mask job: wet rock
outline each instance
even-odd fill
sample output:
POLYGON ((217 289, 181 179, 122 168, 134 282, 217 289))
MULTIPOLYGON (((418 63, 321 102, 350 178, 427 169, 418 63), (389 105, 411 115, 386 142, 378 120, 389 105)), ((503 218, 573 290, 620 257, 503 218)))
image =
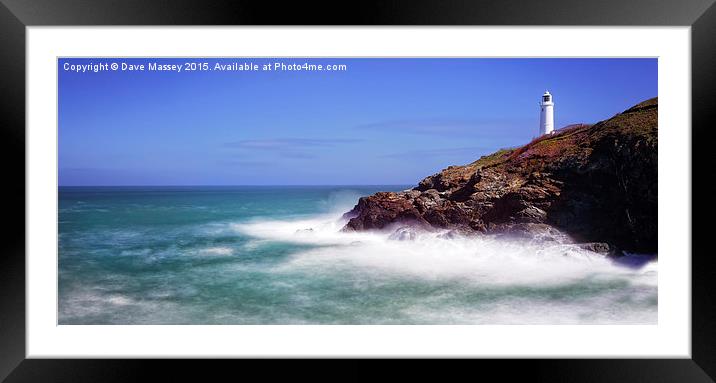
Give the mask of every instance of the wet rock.
POLYGON ((605 255, 612 255, 615 249, 607 243, 601 242, 593 242, 589 243, 581 243, 576 245, 582 249, 594 252, 605 255))
POLYGON ((410 227, 400 227, 392 233, 389 237, 390 240, 407 241, 411 241, 417 239, 417 233, 415 229, 410 227))
POLYGON ((449 239, 464 238, 475 234, 475 230, 457 229, 453 229, 437 235, 438 238, 445 239, 449 239))

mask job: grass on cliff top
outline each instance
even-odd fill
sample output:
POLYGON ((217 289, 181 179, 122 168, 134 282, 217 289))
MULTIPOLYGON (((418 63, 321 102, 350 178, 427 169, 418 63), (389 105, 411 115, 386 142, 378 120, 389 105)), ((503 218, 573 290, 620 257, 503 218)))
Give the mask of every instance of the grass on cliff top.
POLYGON ((658 106, 656 103, 656 99, 652 99, 637 105, 607 120, 600 122, 598 128, 593 133, 594 137, 606 134, 612 134, 627 135, 633 137, 641 137, 650 145, 656 145, 658 138, 658 106))
POLYGON ((510 154, 516 149, 506 148, 505 149, 501 149, 496 152, 489 155, 483 156, 479 159, 467 165, 469 167, 482 168, 494 166, 502 163, 506 161, 510 156, 510 154))
POLYGON ((654 107, 658 107, 658 97, 654 97, 654 98, 649 99, 638 104, 624 111, 623 113, 627 113, 635 111, 642 110, 654 107))
POLYGON ((591 129, 591 125, 583 124, 576 124, 561 129, 550 135, 545 135, 535 138, 527 144, 510 150, 502 150, 488 156, 482 158, 470 165, 485 167, 495 166, 507 163, 519 164, 526 160, 541 158, 553 158, 569 154, 578 149, 576 143, 580 134, 591 129))
MULTIPOLYGON (((515 148, 504 148, 485 156, 463 167, 466 169, 474 170, 494 167, 516 159, 525 154, 546 156, 547 157, 558 155, 560 151, 560 141, 568 138, 577 131, 581 131, 590 127, 589 125, 581 125, 570 126, 562 129, 551 135, 545 135, 534 139, 526 145, 515 148)), ((453 166, 447 169, 452 170, 453 166)))

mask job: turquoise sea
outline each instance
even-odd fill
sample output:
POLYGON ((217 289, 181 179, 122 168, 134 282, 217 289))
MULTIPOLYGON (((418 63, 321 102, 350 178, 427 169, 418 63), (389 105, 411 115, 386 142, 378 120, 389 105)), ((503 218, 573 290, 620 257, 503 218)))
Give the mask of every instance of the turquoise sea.
POLYGON ((657 262, 630 268, 569 245, 529 240, 518 241, 488 237, 454 238, 438 232, 419 234, 412 240, 400 240, 389 233, 344 233, 342 216, 363 196, 379 191, 402 190, 409 186, 258 186, 216 187, 60 187, 59 192, 59 324, 585 324, 604 323, 651 324, 657 322, 657 262))

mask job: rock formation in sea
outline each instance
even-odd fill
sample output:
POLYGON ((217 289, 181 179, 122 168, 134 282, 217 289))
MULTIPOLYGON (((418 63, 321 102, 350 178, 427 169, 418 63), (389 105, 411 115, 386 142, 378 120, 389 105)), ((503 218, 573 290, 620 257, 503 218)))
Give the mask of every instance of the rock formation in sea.
POLYGON ((398 225, 418 227, 430 230, 449 229, 463 233, 493 233, 519 235, 555 230, 568 234, 575 243, 602 243, 596 248, 610 247, 631 252, 657 253, 657 131, 658 99, 654 98, 636 105, 613 117, 592 125, 573 125, 536 139, 522 147, 501 150, 463 166, 452 166, 424 179, 413 189, 400 192, 381 192, 360 199, 355 207, 344 216, 349 219, 343 230, 365 230, 382 229, 398 225))

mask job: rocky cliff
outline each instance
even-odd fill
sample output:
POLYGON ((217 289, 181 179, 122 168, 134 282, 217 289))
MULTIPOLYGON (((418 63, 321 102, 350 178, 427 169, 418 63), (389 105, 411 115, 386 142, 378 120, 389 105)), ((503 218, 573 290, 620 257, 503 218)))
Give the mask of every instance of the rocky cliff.
POLYGON ((463 166, 452 166, 422 180, 415 188, 401 192, 382 192, 360 199, 355 207, 344 216, 349 219, 344 230, 366 230, 386 228, 395 224, 417 226, 430 230, 437 228, 452 229, 466 233, 531 233, 554 228, 569 235, 574 242, 600 242, 625 251, 657 253, 657 130, 658 98, 643 102, 611 118, 593 125, 577 125, 564 128, 552 135, 540 137, 519 148, 502 150, 463 166))

